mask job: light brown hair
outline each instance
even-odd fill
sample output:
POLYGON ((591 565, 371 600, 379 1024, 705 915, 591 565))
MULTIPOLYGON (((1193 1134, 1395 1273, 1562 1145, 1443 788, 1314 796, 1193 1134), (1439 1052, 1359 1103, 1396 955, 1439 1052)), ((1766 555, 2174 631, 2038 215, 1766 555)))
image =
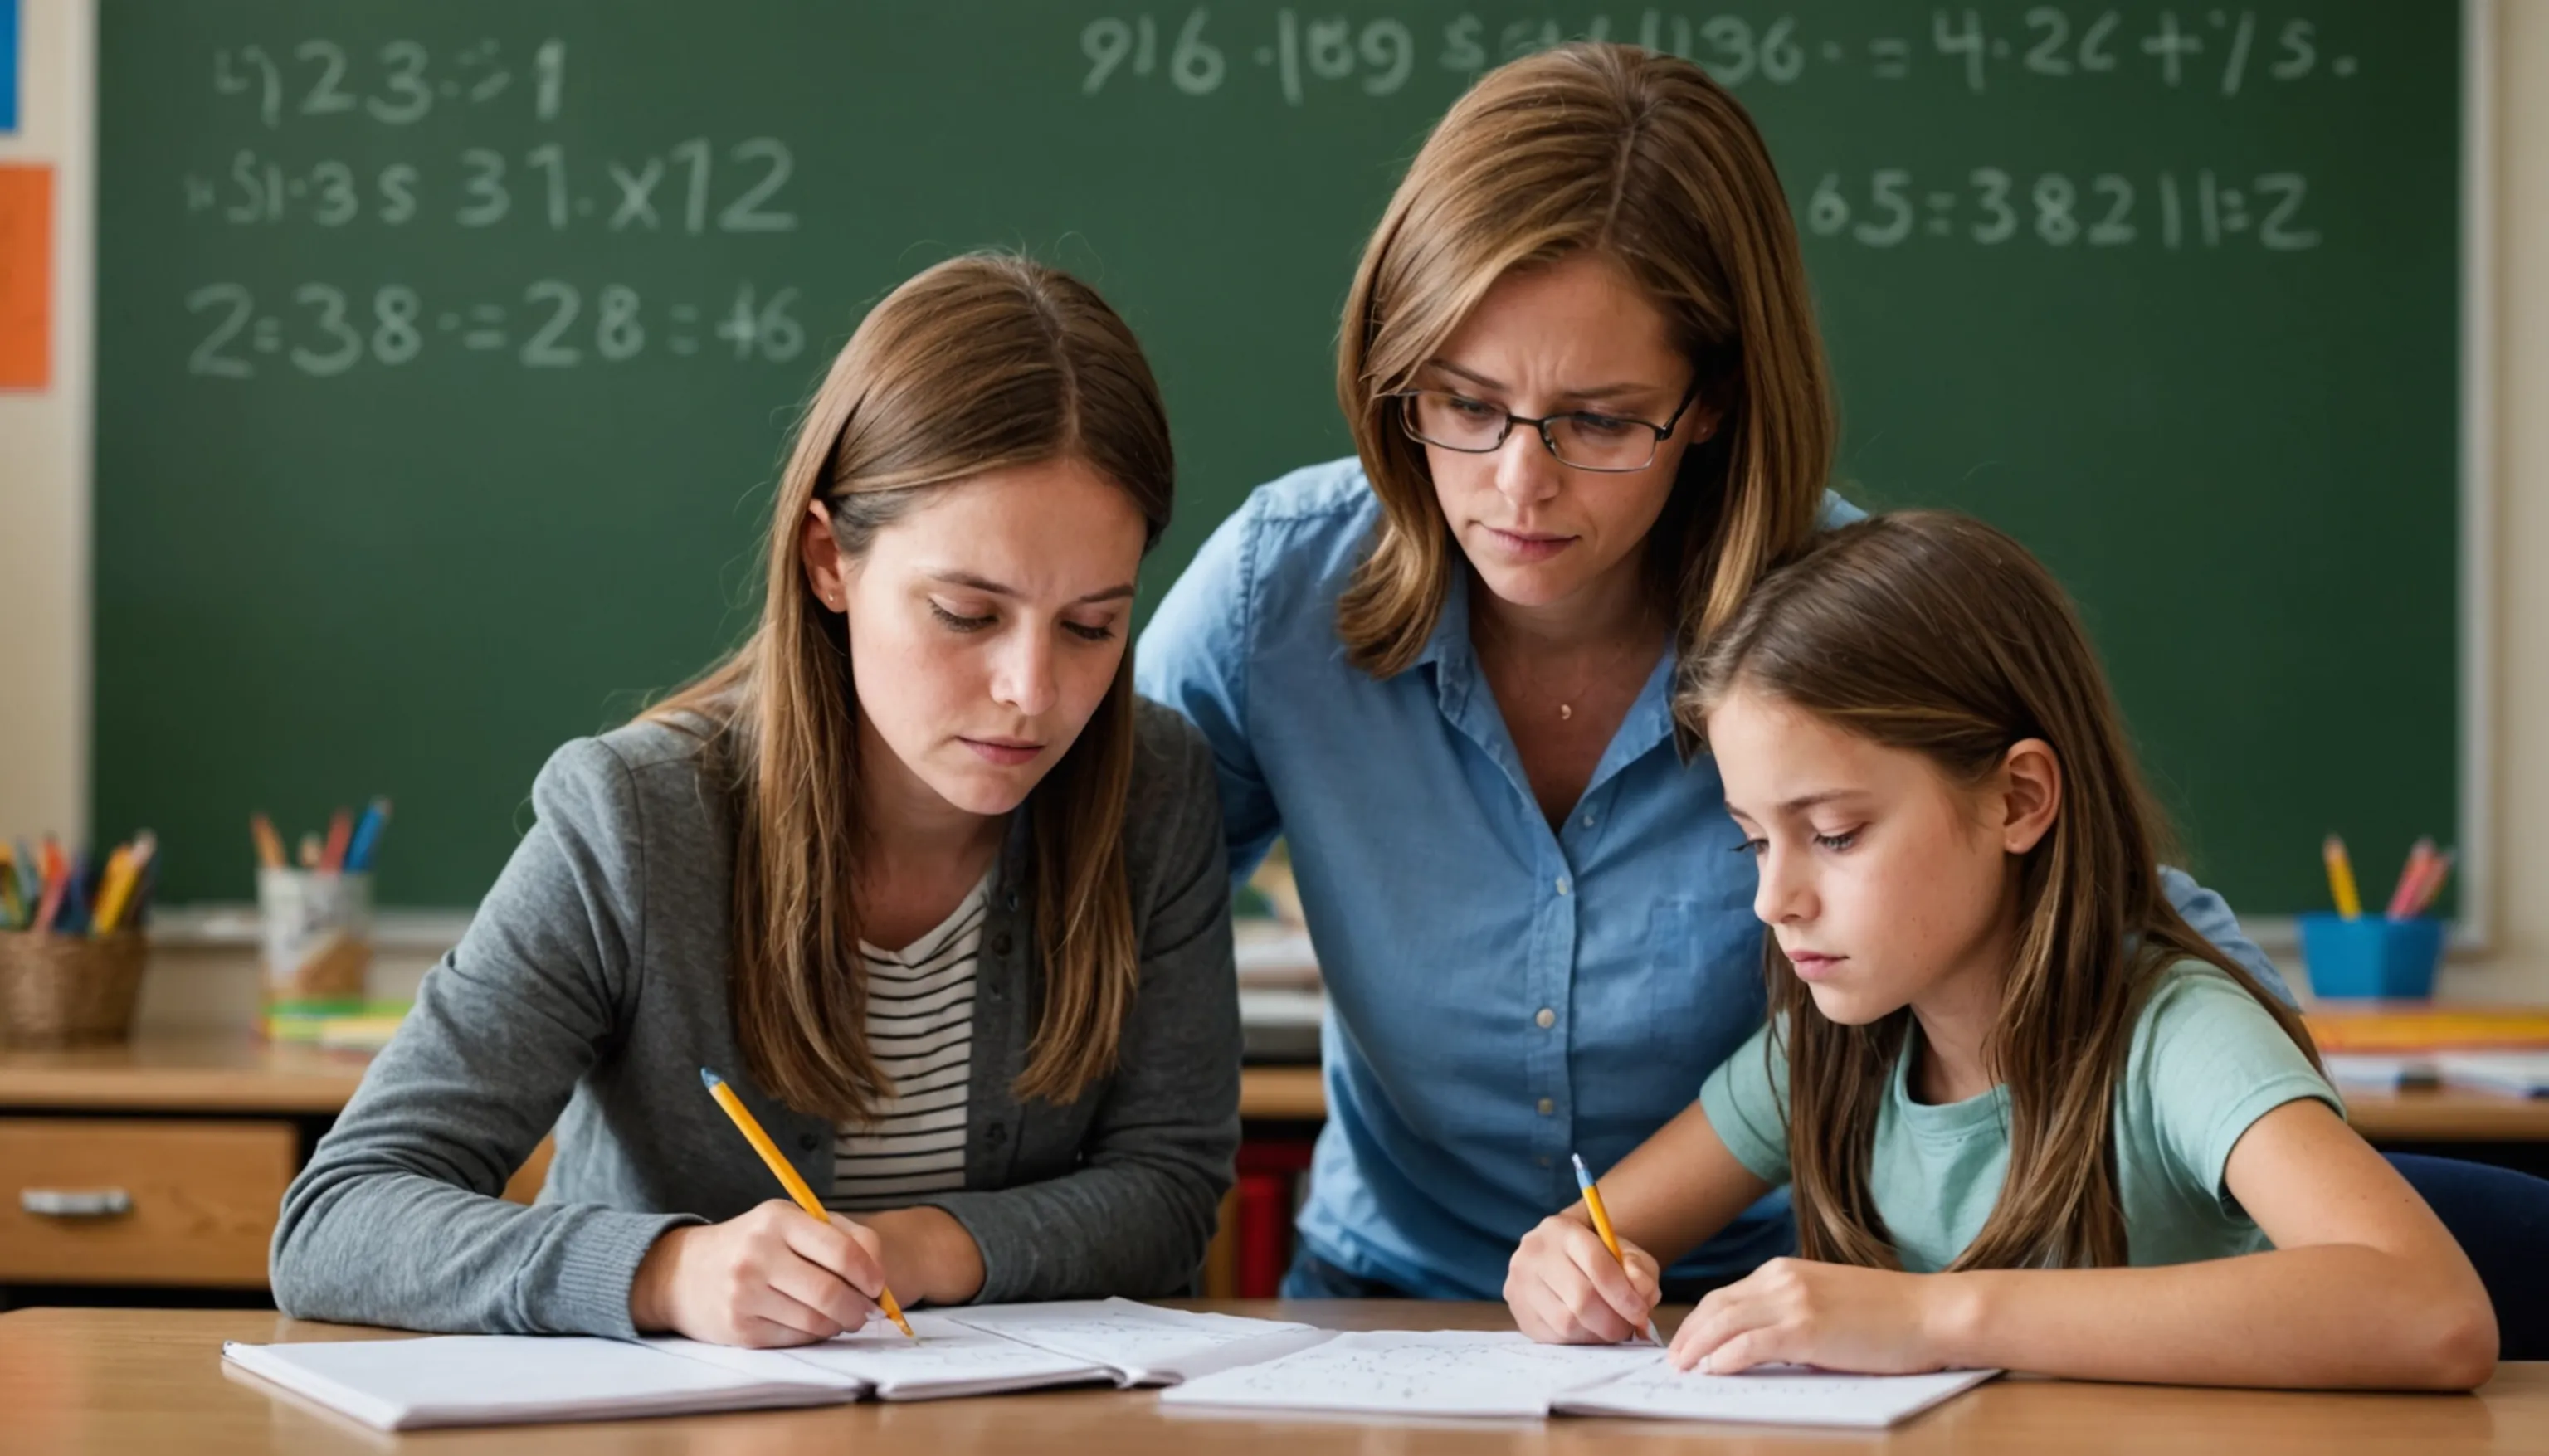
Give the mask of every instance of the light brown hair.
MULTIPOLYGON (((2308 1055, 2317 1054, 2299 1017, 2183 920, 2158 875, 2168 833, 2138 774, 2105 677, 2068 598, 2046 570, 2006 534, 1951 511, 1905 511, 1841 528, 1765 580, 1707 651, 1676 708, 1693 725, 1736 690, 1756 691, 1876 743, 1925 755, 1954 783, 1979 784, 2023 739, 2048 744, 2062 771, 2061 797, 2053 825, 2019 864, 2019 942, 1986 1054, 2008 1090, 2010 1152, 2005 1184, 1985 1225, 1952 1268, 2122 1266, 2127 1254, 2113 1137, 2113 1104, 2141 1007, 2165 966, 2189 957, 2217 966, 2252 995, 2308 1055)), ((1813 1259, 1892 1267, 1898 1263, 1868 1187, 1874 1129, 1913 1022, 1908 1007, 1863 1027, 1825 1018, 1771 937, 1764 952, 1772 1021, 1789 1056, 1788 1125, 1801 1254, 1813 1259)))
POLYGON ((1379 677, 1405 670, 1436 627, 1459 558, 1430 482, 1423 449, 1400 429, 1390 392, 1406 388, 1502 275, 1589 252, 1616 261, 1659 310, 1696 372, 1700 405, 1721 418, 1715 434, 1687 448, 1670 497, 1647 543, 1645 565, 1684 662, 1734 611, 1761 574, 1812 534, 1838 428, 1788 203, 1759 135, 1741 106, 1695 63, 1624 45, 1579 42, 1516 60, 1485 74, 1454 105, 1421 148, 1369 243, 1344 310, 1337 381, 1339 399, 1382 513, 1373 547, 1339 602, 1338 630, 1355 665, 1379 677))
MULTIPOLYGON (((1132 332, 1091 289, 1063 273, 1015 256, 965 255, 934 266, 897 287, 863 319, 806 409, 775 495, 761 621, 737 651, 645 715, 704 735, 726 769, 737 810, 730 999, 738 1042, 754 1079, 796 1109, 840 1121, 864 1121, 892 1090, 869 1047, 855 885, 870 843, 857 820, 857 713, 843 617, 823 605, 802 568, 799 541, 812 501, 825 502, 835 542, 855 559, 883 529, 947 487, 994 470, 1069 458, 1085 462, 1132 498, 1155 545, 1170 518, 1174 474, 1169 427, 1156 384, 1132 332)), ((1135 750, 1131 652, 1127 650, 1104 702, 1028 801, 1036 939, 1043 975, 1042 1012, 1016 1095, 1067 1102, 1111 1069, 1137 978, 1137 950, 1121 832, 1135 750)))

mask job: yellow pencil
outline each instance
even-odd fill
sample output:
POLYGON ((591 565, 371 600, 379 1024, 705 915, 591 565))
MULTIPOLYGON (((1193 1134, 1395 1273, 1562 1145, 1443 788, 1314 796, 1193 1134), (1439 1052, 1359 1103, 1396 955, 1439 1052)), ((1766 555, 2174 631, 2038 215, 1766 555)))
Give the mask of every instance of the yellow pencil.
POLYGON ((111 861, 99 909, 94 919, 94 933, 102 937, 121 927, 128 911, 135 909, 133 898, 155 853, 155 834, 144 829, 129 847, 119 848, 113 859, 121 861, 121 880, 117 876, 115 864, 111 861))
MULTIPOLYGON (((729 1085, 718 1075, 704 1067, 700 1074, 704 1084, 799 1206, 809 1216, 828 1225, 828 1215, 812 1191, 783 1155, 729 1085)), ((906 1337, 916 1337, 891 1290, 880 1287, 878 1306, 906 1337)))
POLYGON ((103 937, 111 933, 136 880, 133 851, 129 846, 120 846, 112 853, 100 878, 100 889, 91 925, 92 936, 103 937))
MULTIPOLYGON (((1607 1215, 1595 1182, 1579 1155, 1570 1154, 1574 1172, 1586 1207, 1596 1232, 1612 1256, 1621 1263, 1624 1271, 1627 1267, 1625 1255, 1607 1215)), ((1659 1345, 1663 1342, 1651 1317, 1645 1332, 1650 1339, 1659 1345)))
POLYGON ((2361 910, 2360 897, 2345 846, 2340 836, 2329 834, 2323 844, 2323 856, 2335 907, 2344 919, 2360 918, 2361 910))

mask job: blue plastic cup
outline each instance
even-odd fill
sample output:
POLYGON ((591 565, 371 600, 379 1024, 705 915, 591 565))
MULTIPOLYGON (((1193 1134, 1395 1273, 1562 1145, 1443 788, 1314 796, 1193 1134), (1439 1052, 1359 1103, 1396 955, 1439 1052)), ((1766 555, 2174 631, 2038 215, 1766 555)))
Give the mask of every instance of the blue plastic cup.
POLYGON ((2315 997, 2429 1000, 2445 947, 2446 923, 2430 916, 2401 920, 2369 915, 2349 919, 2332 913, 2311 913, 2300 916, 2300 931, 2308 978, 2315 997))

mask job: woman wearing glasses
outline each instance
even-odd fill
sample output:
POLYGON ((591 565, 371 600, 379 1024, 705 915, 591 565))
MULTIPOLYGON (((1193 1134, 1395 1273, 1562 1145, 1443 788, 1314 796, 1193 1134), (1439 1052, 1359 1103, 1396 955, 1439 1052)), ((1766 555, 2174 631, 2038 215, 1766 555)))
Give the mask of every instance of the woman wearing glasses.
MULTIPOLYGON (((1451 109, 1414 162, 1369 243, 1346 304, 1337 387, 1359 453, 1265 485, 1204 546, 1151 622, 1138 652, 1140 690, 1185 710, 1214 746, 1233 872, 1247 874, 1278 835, 1287 839, 1331 1003, 1323 1044, 1329 1111, 1285 1295, 1501 1298, 1516 1240, 1576 1198, 1568 1154, 1607 1169, 1678 1112, 1764 1016, 1754 879, 1712 763, 1677 735, 1668 704, 1676 672, 1775 562, 1856 511, 1825 491, 1837 427, 1788 204, 1759 136, 1739 105, 1692 63, 1623 46, 1585 44, 1548 51, 1490 72, 1451 109)), ((1790 1246, 1786 1202, 1776 1195, 1665 1274, 1665 1298, 1689 1300, 1790 1246)), ((2180 876, 2171 890, 2190 921, 2271 980, 2224 905, 2180 876)), ((1609 1259, 1589 1229, 1577 1229, 1584 1259, 1609 1259)))

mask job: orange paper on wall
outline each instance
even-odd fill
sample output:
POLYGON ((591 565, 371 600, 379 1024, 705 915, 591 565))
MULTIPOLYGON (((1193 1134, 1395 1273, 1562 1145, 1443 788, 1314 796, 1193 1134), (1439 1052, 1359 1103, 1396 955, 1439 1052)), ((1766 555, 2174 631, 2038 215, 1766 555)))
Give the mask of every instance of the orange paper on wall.
POLYGON ((49 166, 0 165, 0 389, 43 389, 49 384, 50 272, 52 170, 49 166))

